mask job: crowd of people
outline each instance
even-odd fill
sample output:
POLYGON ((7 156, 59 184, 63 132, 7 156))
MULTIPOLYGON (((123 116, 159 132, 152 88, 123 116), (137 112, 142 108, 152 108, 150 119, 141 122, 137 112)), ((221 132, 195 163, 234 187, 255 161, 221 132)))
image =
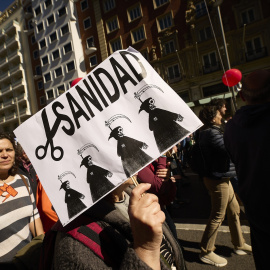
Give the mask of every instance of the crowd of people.
MULTIPOLYGON (((218 230, 226 215, 228 220, 234 252, 239 255, 253 253, 256 269, 263 270, 268 268, 267 263, 269 232, 267 226, 269 205, 267 176, 269 159, 267 137, 269 128, 268 113, 270 109, 270 71, 258 70, 244 77, 240 94, 247 104, 237 111, 230 121, 225 122, 226 104, 224 100, 213 100, 201 109, 199 117, 204 124, 194 136, 189 136, 140 171, 136 176, 138 184, 134 186, 134 181, 130 178, 99 201, 73 221, 64 230, 31 162, 13 135, 0 132, 0 269, 22 269, 17 259, 22 250, 38 237, 42 238, 41 251, 48 242, 46 236, 55 233, 50 269, 187 269, 181 245, 178 238, 174 222, 167 208, 183 203, 180 190, 190 182, 184 171, 188 166, 188 152, 194 143, 200 143, 202 155, 208 168, 201 177, 211 199, 211 213, 201 240, 200 260, 204 263, 220 267, 227 265, 225 258, 215 253, 215 242, 218 230), (252 247, 246 243, 241 230, 239 202, 243 203, 250 226, 252 247), (73 234, 74 229, 88 239, 88 244, 78 240, 73 234)), ((44 252, 34 266, 24 269, 45 269, 43 264, 44 252)))

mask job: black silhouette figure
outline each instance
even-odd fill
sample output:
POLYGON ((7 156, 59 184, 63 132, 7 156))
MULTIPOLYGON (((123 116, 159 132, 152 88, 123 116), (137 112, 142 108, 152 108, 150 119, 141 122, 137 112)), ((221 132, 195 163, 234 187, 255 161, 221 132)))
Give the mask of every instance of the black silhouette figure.
POLYGON ((146 154, 142 149, 147 149, 148 145, 143 142, 137 140, 123 135, 123 129, 120 125, 111 131, 109 139, 113 137, 117 140, 117 155, 121 158, 124 171, 127 177, 129 177, 132 175, 142 167, 147 165, 153 158, 146 154))
POLYGON ((179 114, 167 111, 162 109, 156 108, 155 104, 155 100, 153 98, 149 98, 142 102, 140 108, 139 113, 144 110, 149 114, 149 127, 150 131, 153 131, 157 146, 160 152, 163 153, 183 137, 190 133, 190 132, 181 126, 177 123, 183 121, 183 117, 179 114))
POLYGON ((92 161, 92 157, 89 155, 82 159, 82 161, 80 167, 83 165, 87 168, 87 183, 89 184, 93 202, 95 202, 96 201, 109 192, 115 187, 107 178, 112 176, 111 172, 105 169, 98 166, 94 165, 92 161))
POLYGON ((83 200, 85 196, 79 192, 75 190, 70 188, 70 182, 68 181, 66 181, 62 183, 60 189, 64 189, 66 193, 65 194, 65 202, 67 205, 68 214, 69 218, 71 218, 73 217, 84 209, 86 208, 86 206, 81 200, 82 198, 83 200))

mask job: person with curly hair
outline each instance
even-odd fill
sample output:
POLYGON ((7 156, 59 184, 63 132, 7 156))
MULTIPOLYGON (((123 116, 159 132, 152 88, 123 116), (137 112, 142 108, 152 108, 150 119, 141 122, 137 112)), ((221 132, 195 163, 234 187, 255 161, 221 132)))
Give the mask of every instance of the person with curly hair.
POLYGON ((20 161, 19 156, 20 158, 19 148, 12 134, 0 133, 0 263, 5 262, 11 262, 18 251, 26 245, 36 236, 44 233, 43 228, 35 202, 34 196, 27 178, 23 178, 28 182, 28 188, 25 184, 20 174, 17 174, 18 165, 20 161))
POLYGON ((225 148, 222 129, 220 128, 222 123, 221 121, 222 117, 217 106, 206 106, 200 111, 199 116, 204 125, 200 131, 198 137, 202 153, 206 166, 206 171, 203 176, 203 182, 209 193, 211 198, 211 213, 201 241, 201 250, 200 259, 205 263, 221 267, 227 265, 227 260, 224 258, 214 253, 215 247, 215 242, 218 230, 224 219, 227 212, 228 223, 231 235, 231 240, 234 247, 234 252, 239 255, 244 255, 252 251, 251 246, 246 243, 242 233, 240 222, 240 207, 235 195, 230 179, 236 176, 235 168, 225 148))

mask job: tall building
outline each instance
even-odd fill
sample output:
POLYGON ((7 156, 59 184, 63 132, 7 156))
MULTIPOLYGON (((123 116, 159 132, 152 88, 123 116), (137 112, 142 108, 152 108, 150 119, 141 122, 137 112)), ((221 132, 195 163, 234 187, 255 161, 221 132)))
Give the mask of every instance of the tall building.
POLYGON ((196 114, 202 106, 217 96, 226 99, 229 114, 233 114, 237 105, 238 109, 242 104, 236 90, 225 86, 222 82, 222 76, 227 69, 234 68, 239 69, 244 76, 255 69, 270 69, 270 16, 269 12, 270 2, 261 0, 186 0, 150 0, 146 1, 136 0, 18 0, 13 3, 18 7, 10 13, 8 9, 0 15, 7 14, 0 22, 0 84, 1 91, 0 100, 0 124, 6 129, 13 130, 19 123, 16 108, 16 96, 21 111, 26 113, 20 116, 22 121, 42 108, 70 88, 70 84, 75 78, 84 76, 115 51, 131 46, 140 52, 167 83, 176 91, 196 114), (17 77, 24 81, 18 89, 14 82, 17 77), (10 77, 11 67, 17 66, 15 76, 10 77), (20 58, 8 56, 16 52, 23 54, 20 58), (23 100, 19 99, 20 94, 25 93, 23 100), (15 35, 23 37, 18 42, 15 35), (11 36, 15 41, 8 41, 11 36), (12 21, 11 30, 9 25, 12 21))
POLYGON ((38 45, 39 52, 39 56, 41 63, 41 71, 43 79, 44 89, 46 96, 47 104, 51 101, 70 88, 70 84, 76 77, 82 77, 86 74, 83 51, 81 42, 80 33, 77 21, 76 9, 73 1, 39 0, 32 0, 33 17, 32 22, 34 26, 35 39, 38 45))
POLYGON ((21 123, 31 116, 32 113, 37 111, 37 107, 36 92, 34 84, 33 76, 30 53, 27 36, 25 32, 25 16, 24 11, 19 1, 16 1, 5 10, 5 11, 0 14, 0 94, 0 119, 1 129, 5 131, 12 131, 21 123))

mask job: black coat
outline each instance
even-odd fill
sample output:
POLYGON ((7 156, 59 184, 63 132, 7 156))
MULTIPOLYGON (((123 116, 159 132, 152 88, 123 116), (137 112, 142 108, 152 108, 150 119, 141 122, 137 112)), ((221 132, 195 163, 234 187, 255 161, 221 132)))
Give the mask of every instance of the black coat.
POLYGON ((232 177, 236 176, 235 167, 231 161, 227 151, 224 144, 223 133, 221 129, 217 126, 214 125, 204 130, 200 131, 199 138, 201 148, 203 156, 205 160, 207 167, 209 173, 203 176, 220 179, 222 177, 232 177))

